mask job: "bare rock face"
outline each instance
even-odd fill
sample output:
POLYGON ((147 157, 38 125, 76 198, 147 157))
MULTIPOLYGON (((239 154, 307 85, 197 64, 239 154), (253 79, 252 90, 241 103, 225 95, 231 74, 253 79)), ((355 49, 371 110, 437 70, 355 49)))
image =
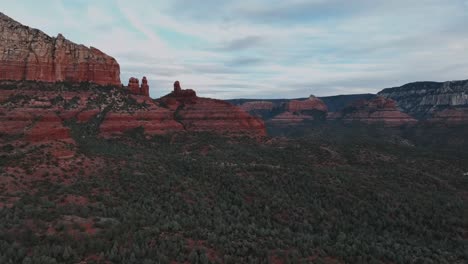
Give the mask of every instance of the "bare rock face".
POLYGON ((213 132, 223 134, 230 134, 234 135, 241 134, 256 136, 262 136, 266 135, 265 125, 261 119, 252 116, 240 108, 221 100, 197 97, 196 92, 190 89, 182 89, 179 82, 177 80, 174 84, 174 90, 169 94, 163 97, 158 100, 161 104, 166 106, 173 111, 175 120, 184 126, 185 130, 190 132, 213 132))
POLYGON ((299 99, 291 100, 285 99, 254 101, 250 101, 240 104, 240 107, 252 115, 260 117, 268 124, 276 126, 279 125, 284 126, 295 125, 311 121, 325 120, 327 111, 327 105, 321 100, 312 95, 308 98, 303 100, 299 99))
POLYGON ((252 116, 243 110, 224 101, 206 98, 197 98, 196 102, 194 103, 183 104, 175 113, 175 117, 184 127, 187 131, 192 131, 199 132, 203 131, 208 132, 214 132, 224 134, 231 134, 235 135, 240 134, 246 134, 256 136, 265 136, 266 132, 264 122, 260 119, 252 116))
POLYGON ((442 124, 446 125, 451 126, 465 125, 468 124, 468 108, 459 108, 451 107, 440 111, 435 112, 433 116, 434 117, 432 117, 428 119, 429 122, 435 124, 442 124))
POLYGON ((395 127, 409 124, 410 125, 417 123, 417 120, 407 114, 402 112, 397 107, 397 103, 393 100, 379 96, 370 100, 361 100, 344 109, 340 115, 334 115, 335 118, 339 118, 345 122, 360 122, 370 124, 382 124, 389 127, 395 127))
POLYGON ((144 129, 144 133, 148 135, 157 135, 185 131, 182 125, 174 120, 173 112, 165 108, 161 107, 151 100, 146 100, 143 102, 146 107, 141 109, 136 109, 131 111, 123 110, 117 110, 107 113, 100 127, 100 135, 106 137, 120 135, 127 131, 135 129, 140 127, 144 129))
MULTIPOLYGON (((455 109, 468 108, 468 80, 461 81, 435 82, 417 82, 404 85, 400 87, 388 88, 381 91, 378 95, 395 100, 402 109, 407 113, 417 118, 422 120, 434 118, 437 119, 441 112, 446 112, 441 115, 445 116, 452 111, 445 111, 447 109, 455 109)), ((467 111, 458 111, 455 116, 467 111)))
POLYGON ((193 103, 196 101, 197 97, 196 93, 194 90, 190 89, 182 89, 178 80, 174 84, 174 88, 170 95, 172 97, 179 101, 183 101, 185 103, 193 103))
POLYGON ((110 137, 119 136, 132 130, 142 128, 145 135, 152 135, 182 132, 212 132, 221 134, 234 135, 262 136, 266 134, 264 124, 260 119, 251 116, 241 109, 223 101, 205 98, 193 97, 188 102, 186 97, 174 97, 172 93, 165 97, 158 100, 154 100, 147 96, 136 96, 125 92, 120 89, 101 90, 98 85, 91 84, 84 90, 79 90, 80 85, 68 87, 64 84, 28 82, 9 82, 0 82, 0 140, 24 140, 29 142, 60 141, 72 141, 78 133, 91 131, 93 136, 110 137))
POLYGON ((52 111, 45 110, 41 107, 34 106, 34 104, 29 104, 19 108, 5 107, 0 104, 0 134, 12 137, 23 138, 31 142, 38 142, 56 140, 71 140, 70 129, 64 126, 61 119, 52 111))
POLYGON ((139 80, 137 78, 133 77, 132 76, 129 80, 128 84, 128 88, 130 92, 131 93, 137 95, 141 92, 140 91, 139 80))
POLYGON ((274 104, 273 102, 265 101, 251 101, 253 102, 248 102, 241 104, 243 105, 238 106, 245 111, 269 111, 273 110, 274 106, 274 104))
POLYGON ((142 78, 142 82, 140 90, 140 94, 144 96, 149 96, 149 87, 148 82, 146 77, 145 76, 142 78))
POLYGON ((6 138, 16 138, 31 142, 38 142, 64 140, 72 141, 71 128, 65 124, 71 120, 84 126, 94 122, 98 122, 97 131, 97 136, 107 137, 120 135, 130 130, 141 127, 147 135, 163 134, 184 131, 183 125, 174 120, 174 112, 161 106, 148 97, 128 95, 119 89, 105 91, 99 90, 81 91, 73 89, 66 91, 61 87, 57 87, 57 84, 33 84, 17 85, 17 89, 4 90, 0 89, 0 134, 6 138))
POLYGON ((273 125, 295 125, 300 124, 306 121, 313 121, 315 117, 308 115, 289 112, 284 112, 282 113, 277 115, 270 120, 268 122, 273 125))
POLYGON ((292 100, 287 103, 287 107, 286 108, 288 112, 298 112, 314 110, 319 111, 325 112, 329 111, 325 103, 321 100, 312 95, 306 100, 298 101, 300 100, 292 100))
POLYGON ((74 82, 90 82, 102 85, 111 85, 120 86, 120 68, 115 59, 92 47, 90 48, 76 44, 66 39, 60 34, 56 38, 48 36, 40 30, 27 27, 0 13, 0 80, 31 80, 49 82, 65 81, 74 82))
POLYGON ((277 115, 268 122, 274 126, 288 126, 301 124, 305 122, 322 121, 326 120, 327 107, 323 101, 312 95, 307 99, 303 100, 291 100, 284 104, 284 111, 277 115))
POLYGON ((149 97, 149 87, 148 82, 146 77, 144 76, 142 79, 142 81, 141 86, 140 86, 138 78, 132 77, 129 80, 129 84, 128 82, 127 88, 130 92, 132 94, 136 95, 140 95, 144 96, 149 97))

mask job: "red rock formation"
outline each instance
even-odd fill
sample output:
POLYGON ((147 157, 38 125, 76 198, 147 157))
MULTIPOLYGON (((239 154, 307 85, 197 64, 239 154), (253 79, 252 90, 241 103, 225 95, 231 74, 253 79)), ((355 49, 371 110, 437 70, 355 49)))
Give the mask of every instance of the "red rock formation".
POLYGON ((260 117, 269 124, 276 125, 296 125, 305 121, 321 120, 325 120, 326 117, 327 107, 325 103, 319 99, 311 95, 307 100, 280 100, 275 102, 271 101, 254 101, 243 103, 240 107, 252 115, 260 117))
POLYGON ((129 90, 131 94, 138 95, 149 96, 149 86, 146 77, 143 77, 141 86, 139 85, 139 81, 137 78, 133 77, 132 76, 129 80, 129 82, 127 88, 129 90))
POLYGON ((275 105, 271 102, 267 101, 251 101, 253 102, 248 102, 241 104, 243 105, 238 106, 245 111, 250 111, 265 110, 269 110, 269 111, 273 110, 274 106, 275 105))
POLYGON ((19 109, 5 108, 1 107, 0 110, 0 134, 9 135, 16 137, 25 137, 25 139, 32 142, 56 140, 70 139, 70 130, 62 124, 62 121, 54 112, 35 108, 23 108, 19 109))
POLYGON ((140 90, 140 94, 144 96, 149 96, 149 87, 148 82, 146 77, 144 76, 142 79, 141 89, 140 90))
POLYGON ((178 94, 182 91, 179 81, 175 81, 174 86, 174 91, 173 89, 174 94, 178 94))
POLYGON ((175 99, 184 103, 194 103, 197 97, 195 91, 191 89, 182 89, 178 80, 174 84, 174 89, 170 96, 171 97, 175 98, 175 99))
POLYGON ((370 100, 363 100, 359 101, 344 109, 342 113, 342 120, 346 122, 351 122, 356 121, 370 124, 377 123, 381 123, 388 127, 395 126, 399 126, 407 124, 413 124, 417 123, 417 120, 399 110, 398 109, 395 101, 391 99, 386 98, 379 96, 375 98, 370 100))
POLYGON ((268 123, 275 126, 285 126, 301 124, 301 123, 309 121, 322 121, 326 119, 327 107, 324 102, 312 95, 308 99, 304 100, 291 100, 285 103, 283 110, 280 114, 276 115, 269 120, 268 123))
POLYGON ((238 134, 265 135, 264 123, 259 119, 251 116, 241 109, 223 101, 197 97, 193 91, 181 90, 176 97, 174 92, 159 100, 162 104, 146 96, 133 96, 115 89, 107 91, 98 90, 76 91, 62 91, 54 88, 56 84, 46 84, 43 90, 34 89, 37 84, 31 83, 31 90, 23 89, 29 86, 23 82, 16 83, 22 89, 10 90, 0 90, 0 134, 9 136, 7 138, 21 138, 25 140, 35 142, 67 139, 71 139, 70 128, 64 125, 64 121, 73 120, 83 125, 91 121, 100 122, 99 135, 106 137, 117 135, 136 128, 142 127, 146 135, 162 134, 189 131, 206 131, 234 135, 238 134), (135 100, 127 100, 130 95, 135 100))
POLYGON ((88 48, 82 45, 76 44, 66 39, 60 34, 56 38, 50 37, 41 31, 27 27, 0 13, 0 80, 32 80, 48 82, 64 81, 77 82, 91 82, 103 85, 113 85, 120 86, 120 68, 115 59, 92 47, 88 48))
POLYGON ((176 120, 183 124, 185 129, 188 131, 205 131, 226 134, 243 134, 258 135, 262 136, 266 135, 265 126, 262 120, 252 116, 243 110, 224 101, 206 98, 198 98, 195 103, 185 104, 176 113, 176 120))
POLYGON ((286 110, 289 112, 298 112, 314 110, 325 112, 329 111, 328 110, 326 104, 321 100, 312 95, 308 98, 308 99, 300 101, 301 100, 292 100, 287 103, 286 110))
POLYGON ((184 131, 183 125, 174 120, 174 112, 161 107, 151 100, 145 100, 144 103, 148 106, 147 108, 131 111, 120 110, 122 111, 113 111, 108 113, 100 127, 100 134, 105 137, 122 134, 124 132, 140 127, 144 128, 145 134, 153 135, 158 134, 164 134, 174 132, 179 132, 184 131))
POLYGON ((29 141, 35 142, 55 140, 60 140, 71 139, 70 130, 69 128, 64 126, 61 119, 53 113, 47 113, 43 116, 38 118, 39 120, 33 125, 31 129, 25 131, 26 139, 29 141))
POLYGON ((140 90, 139 81, 137 78, 132 77, 129 79, 128 88, 130 92, 131 93, 136 95, 140 94, 140 90))
POLYGON ((267 122, 274 125, 295 125, 301 123, 305 121, 310 121, 314 120, 314 117, 309 115, 300 114, 296 114, 289 112, 284 112, 275 116, 270 120, 267 122))
POLYGON ((464 125, 468 124, 468 108, 457 108, 451 107, 445 109, 441 111, 435 111, 433 117, 428 120, 430 123, 437 124, 444 124, 450 126, 464 125))
POLYGON ((159 99, 162 104, 165 105, 174 112, 174 119, 184 126, 184 130, 197 132, 204 131, 225 134, 233 134, 266 135, 265 126, 262 120, 249 114, 240 108, 221 100, 197 97, 195 91, 188 89, 181 89, 180 83, 177 80, 174 84, 174 90, 169 94, 159 99))

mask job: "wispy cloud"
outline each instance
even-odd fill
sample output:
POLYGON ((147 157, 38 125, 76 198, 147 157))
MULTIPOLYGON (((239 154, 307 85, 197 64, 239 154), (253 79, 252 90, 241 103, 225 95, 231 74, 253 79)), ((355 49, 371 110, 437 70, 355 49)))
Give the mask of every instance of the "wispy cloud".
POLYGON ((167 93, 177 78, 183 85, 197 90, 200 95, 218 98, 253 97, 302 97, 310 94, 323 95, 370 92, 376 92, 383 88, 418 80, 444 80, 468 78, 468 29, 468 0, 422 0, 418 1, 396 0, 392 1, 376 0, 291 0, 286 2, 278 0, 227 1, 203 0, 186 1, 182 0, 164 1, 145 0, 123 1, 96 1, 24 0, 5 2, 2 6, 4 12, 23 23, 44 30, 47 34, 55 35, 60 32, 75 42, 94 46, 115 57, 120 62, 123 83, 131 76, 140 77, 146 75, 149 79, 152 95, 156 97, 167 93))

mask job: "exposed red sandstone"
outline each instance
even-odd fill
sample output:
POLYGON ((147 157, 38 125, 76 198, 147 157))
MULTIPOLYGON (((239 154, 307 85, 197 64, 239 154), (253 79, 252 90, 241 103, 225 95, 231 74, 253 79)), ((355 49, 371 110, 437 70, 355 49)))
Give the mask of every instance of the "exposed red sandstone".
POLYGON ((113 58, 92 47, 88 48, 82 45, 78 45, 66 39, 60 33, 56 38, 50 37, 41 31, 27 27, 0 13, 0 73, 0 79, 22 86, 31 84, 23 81, 41 81, 40 85, 23 87, 16 92, 1 92, 0 132, 9 135, 24 135, 28 140, 35 141, 66 139, 70 138, 70 129, 63 125, 63 121, 73 119, 84 124, 95 117, 102 121, 99 128, 101 135, 106 136, 121 133, 142 126, 146 134, 160 134, 181 131, 206 131, 228 133, 245 133, 257 135, 265 135, 265 127, 261 120, 253 117, 241 109, 223 101, 204 98, 198 98, 194 90, 181 88, 178 80, 174 84, 174 90, 159 101, 166 105, 162 106, 150 99, 148 81, 144 76, 140 87, 138 78, 130 78, 128 88, 137 106, 126 95, 112 90, 103 97, 100 91, 88 92, 63 92, 59 90, 43 91, 32 87, 41 88, 46 83, 65 81, 72 83, 87 82, 103 85, 121 85, 119 64, 113 58))
MULTIPOLYGON (((241 109, 223 101, 196 97, 194 92, 183 90, 160 99, 158 102, 146 96, 136 95, 129 95, 116 89, 105 91, 100 90, 84 91, 64 91, 51 89, 56 84, 52 84, 45 90, 34 90, 34 82, 31 90, 20 89, 16 90, 0 90, 0 134, 23 138, 28 141, 47 141, 71 139, 70 128, 64 125, 65 121, 73 120, 84 125, 91 121, 95 122, 99 120, 99 135, 106 137, 118 135, 130 130, 142 127, 146 135, 164 134, 178 132, 206 131, 210 132, 234 135, 238 134, 265 135, 265 127, 261 120, 253 117, 241 109), (161 104, 162 101, 170 102, 174 105, 161 104)), ((23 83, 17 85, 23 87, 23 83)))
POLYGON ((271 102, 267 101, 254 101, 252 102, 246 102, 239 106, 242 109, 246 111, 267 110, 273 110, 274 106, 275 105, 271 102))
POLYGON ((114 111, 107 113, 103 122, 100 127, 100 134, 107 137, 109 136, 122 134, 124 132, 141 127, 144 129, 145 134, 151 135, 160 134, 164 134, 174 132, 180 132, 184 130, 183 125, 174 120, 174 113, 168 109, 159 106, 151 100, 145 100, 144 103, 149 107, 133 111, 114 111))
POLYGON ((142 78, 141 91, 140 89, 140 94, 144 96, 149 96, 149 87, 148 82, 146 77, 145 76, 142 78))
POLYGON ((139 80, 137 78, 133 77, 132 76, 129 80, 128 86, 129 92, 133 94, 138 95, 140 92, 139 80))
POLYGON ((303 114, 296 114, 289 112, 284 112, 278 115, 277 115, 267 122, 271 123, 269 124, 282 125, 295 125, 301 123, 305 121, 310 121, 314 120, 314 117, 309 115, 303 114))
POLYGON ((139 83, 139 79, 134 77, 129 78, 129 82, 127 88, 130 92, 131 94, 138 95, 149 96, 149 87, 148 82, 146 77, 144 76, 142 79, 142 83, 140 87, 139 83))
POLYGON ((103 85, 113 85, 120 86, 120 68, 115 59, 95 48, 76 44, 66 39, 60 34, 55 38, 49 36, 37 29, 30 28, 19 23, 0 12, 0 80, 32 80, 48 82, 66 81, 73 82, 91 82, 103 85))
POLYGON ((439 124, 443 124, 451 126, 464 125, 468 124, 468 108, 459 108, 451 107, 443 110, 434 112, 434 113, 433 117, 428 120, 431 123, 439 124))
POLYGON ((264 122, 260 119, 252 116, 240 108, 221 100, 197 97, 195 91, 190 89, 182 89, 179 82, 177 80, 174 84, 174 90, 169 94, 159 99, 162 104, 165 105, 174 112, 174 119, 183 125, 185 130, 198 132, 205 131, 226 134, 244 134, 264 136, 266 133, 264 122))
POLYGON ((194 90, 190 89, 182 89, 178 80, 174 84, 174 88, 172 92, 167 97, 174 98, 178 101, 184 103, 193 103, 196 101, 197 97, 196 93, 194 90))
POLYGON ((70 130, 63 125, 62 121, 54 112, 33 108, 7 109, 2 107, 0 110, 0 133, 6 135, 23 136, 27 140, 33 142, 55 140, 59 140, 70 139, 70 130))
POLYGON ((289 112, 298 112, 314 110, 325 112, 329 111, 328 110, 326 105, 323 101, 319 99, 314 96, 310 96, 308 99, 304 100, 292 100, 288 102, 286 106, 286 110, 289 112))
POLYGON ((261 101, 254 101, 246 102, 240 105, 242 109, 255 116, 261 117, 267 124, 275 126, 294 126, 304 122, 317 121, 323 121, 326 119, 327 107, 325 103, 312 95, 308 99, 302 100, 283 100, 261 101))
POLYGON ((407 114, 402 112, 398 109, 395 101, 391 99, 386 98, 379 96, 375 98, 370 100, 363 100, 359 101, 344 109, 342 113, 342 120, 346 122, 351 122, 356 121, 370 124, 381 123, 387 126, 392 127, 399 126, 407 124, 414 124, 418 121, 407 114))
POLYGON ((224 101, 206 98, 198 98, 195 103, 186 104, 176 112, 176 117, 180 123, 182 123, 187 131, 204 131, 229 134, 246 134, 262 136, 266 135, 264 122, 260 119, 252 116, 243 110, 224 101))
POLYGON ((304 100, 291 100, 285 104, 284 110, 285 111, 275 116, 267 122, 273 125, 278 125, 282 126, 289 125, 296 125, 307 121, 322 120, 326 119, 327 107, 324 102, 312 95, 308 99, 304 100))

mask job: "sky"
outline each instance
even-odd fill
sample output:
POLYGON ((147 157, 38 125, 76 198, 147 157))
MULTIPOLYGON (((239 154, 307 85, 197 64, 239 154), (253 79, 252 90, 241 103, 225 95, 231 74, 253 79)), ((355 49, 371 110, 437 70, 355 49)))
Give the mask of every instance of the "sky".
POLYGON ((159 97, 171 91, 174 80, 179 80, 183 88, 195 89, 200 96, 223 99, 242 98, 288 98, 363 93, 376 93, 383 88, 392 87, 415 81, 440 81, 468 79, 468 0, 225 0, 131 0, 1 0, 0 11, 26 25, 39 29, 54 37, 60 32, 71 41, 98 48, 117 59, 121 68, 121 80, 126 85, 130 76, 139 77, 148 76, 151 97, 159 97))

